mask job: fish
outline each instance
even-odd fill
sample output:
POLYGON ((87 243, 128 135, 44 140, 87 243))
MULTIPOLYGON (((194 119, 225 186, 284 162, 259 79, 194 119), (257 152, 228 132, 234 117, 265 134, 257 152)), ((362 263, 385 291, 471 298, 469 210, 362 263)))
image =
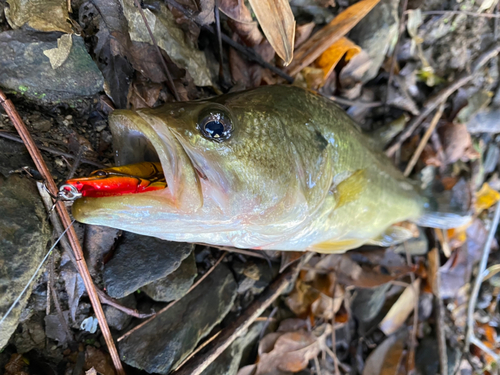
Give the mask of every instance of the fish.
MULTIPOLYGON (((196 101, 168 103, 154 109, 116 110, 109 116, 109 125, 112 132, 116 166, 113 170, 126 178, 128 173, 122 168, 143 163, 155 163, 162 176, 162 188, 149 191, 103 196, 84 196, 73 203, 72 214, 78 222, 106 226, 167 240, 241 248, 339 253, 367 244, 389 245, 409 238, 408 230, 397 224, 408 220, 426 226, 446 228, 463 225, 467 218, 456 213, 443 211, 410 180, 404 177, 388 158, 360 131, 354 121, 338 106, 330 100, 311 91, 297 87, 276 85, 257 88, 196 101)), ((69 184, 75 187, 79 178, 69 184)))

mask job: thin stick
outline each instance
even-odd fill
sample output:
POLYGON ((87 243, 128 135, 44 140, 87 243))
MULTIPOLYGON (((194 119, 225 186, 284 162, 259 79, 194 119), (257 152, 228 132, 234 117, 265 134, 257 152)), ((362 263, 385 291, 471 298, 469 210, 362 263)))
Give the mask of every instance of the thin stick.
POLYGON ((51 255, 49 263, 49 282, 52 295, 54 303, 58 317, 60 323, 67 336, 67 340, 74 341, 74 338, 72 333, 70 330, 63 313, 59 300, 55 287, 55 278, 54 280, 55 266, 54 255, 51 255))
POLYGON ((102 303, 113 307, 131 316, 141 319, 149 318, 155 315, 155 312, 146 314, 138 312, 138 310, 129 308, 118 303, 116 300, 109 296, 103 291, 96 287, 96 290, 102 303))
MULTIPOLYGON (((180 300, 176 300, 159 311, 153 316, 147 320, 141 323, 130 330, 117 339, 117 342, 119 342, 143 326, 147 324, 160 315, 165 312, 178 302, 180 300)), ((226 253, 224 253, 217 261, 211 269, 207 272, 195 283, 191 286, 186 294, 190 293, 196 287, 210 274, 225 257, 226 253)))
POLYGON ((432 133, 436 127, 443 113, 444 109, 444 102, 442 102, 439 108, 432 119, 430 124, 426 131, 413 155, 408 164, 404 172, 404 176, 408 177, 414 167, 427 143, 430 138, 432 133))
POLYGON ((155 48, 158 54, 163 67, 167 78, 167 82, 170 89, 174 95, 177 102, 181 101, 180 97, 174 84, 172 77, 164 59, 160 49, 153 34, 148 22, 144 14, 144 12, 138 0, 134 0, 135 6, 137 7, 149 34, 155 48))
POLYGON ((336 318, 334 309, 335 303, 335 295, 337 283, 337 277, 335 277, 335 281, 333 285, 332 307, 332 317, 331 321, 332 329, 331 335, 332 347, 332 351, 334 355, 334 365, 335 375, 340 375, 340 369, 339 371, 338 361, 339 363, 336 353, 336 326, 335 328, 336 318))
POLYGON ((355 101, 336 96, 328 96, 328 98, 342 105, 355 106, 367 108, 374 108, 383 106, 385 104, 382 102, 372 102, 358 101, 360 100, 355 101))
POLYGON ((475 17, 495 18, 496 19, 500 18, 500 14, 483 13, 479 13, 466 11, 462 11, 442 10, 437 10, 435 11, 424 11, 423 10, 422 15, 426 16, 429 15, 463 15, 475 17))
POLYGON ((394 76, 394 71, 396 63, 396 57, 399 50, 400 40, 405 28, 405 19, 408 0, 403 0, 402 7, 402 12, 400 16, 398 35, 396 43, 392 54, 391 61, 391 65, 389 74, 389 78, 387 84, 386 97, 385 102, 387 102, 388 95, 389 91, 389 87, 391 86, 394 76))
MULTIPOLYGON (((178 370, 171 374, 176 375, 201 375, 205 369, 238 337, 264 312, 279 295, 286 290, 296 277, 301 265, 301 263, 283 273, 245 310, 245 312, 233 321, 224 329, 220 335, 207 346, 202 354, 199 353, 178 370)), ((315 253, 308 253, 304 256, 303 263, 307 262, 315 253)))
MULTIPOLYGON (((67 158, 73 159, 77 158, 74 155, 48 147, 42 145, 36 144, 37 147, 41 150, 46 151, 59 156, 63 156, 67 158)), ((4 138, 20 143, 24 143, 22 139, 12 134, 7 133, 0 130, 0 137, 4 138)), ((99 168, 106 168, 106 166, 102 164, 83 158, 80 159, 81 163, 93 165, 99 168)))
MULTIPOLYGON (((411 282, 411 286, 416 297, 415 299, 413 321, 413 326, 411 339, 409 347, 408 358, 407 362, 408 364, 408 373, 415 373, 415 351, 417 343, 417 337, 418 324, 419 290, 415 290, 414 286, 415 284, 415 275, 412 271, 410 274, 411 282)), ((406 255, 406 259, 409 266, 412 267, 413 265, 412 259, 405 242, 404 243, 404 247, 406 255)))
MULTIPOLYGON (((256 52, 252 49, 246 47, 234 41, 230 37, 223 33, 221 33, 222 42, 223 41, 246 57, 247 60, 255 62, 274 73, 283 78, 289 83, 293 83, 294 79, 283 71, 275 66, 267 62, 256 52)), ((204 26, 202 27, 212 33, 214 33, 213 29, 209 26, 204 26)))
POLYGON ((428 255, 433 258, 434 269, 428 270, 433 273, 433 279, 434 281, 432 286, 437 314, 437 318, 436 331, 439 353, 440 366, 441 374, 445 375, 448 374, 448 363, 445 330, 444 313, 445 315, 443 303, 441 296, 441 283, 439 270, 440 266, 440 258, 438 249, 434 248, 428 255))
POLYGON ((187 362, 195 355, 199 352, 204 348, 217 337, 219 336, 222 331, 219 331, 216 333, 204 342, 193 351, 190 355, 186 357, 184 361, 183 361, 173 370, 174 372, 181 367, 187 362))
MULTIPOLYGON (((500 215, 500 202, 496 204, 494 216, 487 238, 482 251, 482 255, 477 274, 469 302, 467 313, 467 328, 464 351, 468 351, 470 343, 473 341, 474 333, 474 312, 479 292, 485 271, 492 243, 499 223, 500 215)), ((478 345, 475 342, 474 345, 478 345)))
POLYGON ((223 53, 221 34, 220 16, 219 9, 219 0, 215 0, 214 5, 214 14, 216 26, 216 33, 218 44, 218 48, 219 70, 219 79, 222 85, 224 79, 223 55, 223 53))
POLYGON ((73 220, 70 224, 61 235, 55 242, 41 261, 31 277, 21 292, 16 298, 9 308, 0 320, 0 327, 18 303, 31 284, 35 279, 38 275, 38 273, 43 265, 50 255, 57 244, 67 231, 71 228, 74 221, 73 220))
POLYGON ((391 146, 386 150, 386 154, 390 157, 392 157, 406 139, 410 137, 424 119, 428 117, 442 102, 446 101, 449 96, 457 90, 472 80, 479 69, 483 67, 488 61, 497 56, 500 50, 500 44, 494 43, 482 54, 473 62, 470 73, 463 72, 458 79, 447 86, 427 101, 419 115, 415 117, 408 123, 406 128, 398 135, 391 146))
MULTIPOLYGON (((82 278, 90 300, 98 321, 116 370, 119 375, 124 375, 125 373, 122 365, 115 345, 105 318, 103 310, 96 292, 88 269, 86 264, 81 246, 69 215, 63 202, 59 201, 56 204, 56 209, 61 219, 62 223, 68 230, 68 238, 73 250, 78 270, 82 278)), ((7 98, 0 88, 0 102, 17 130, 29 152, 34 162, 37 169, 44 179, 51 194, 57 195, 58 190, 48 168, 25 125, 12 102, 7 98)))

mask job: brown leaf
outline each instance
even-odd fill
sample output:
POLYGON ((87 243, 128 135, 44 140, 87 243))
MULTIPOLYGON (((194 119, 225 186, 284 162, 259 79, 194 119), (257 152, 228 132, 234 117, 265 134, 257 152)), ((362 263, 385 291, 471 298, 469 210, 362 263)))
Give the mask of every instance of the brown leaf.
POLYGON ((318 298, 321 293, 309 285, 298 279, 295 284, 295 288, 286 299, 286 302, 290 309, 299 317, 305 317, 309 314, 312 303, 318 298))
POLYGON ((258 27, 257 23, 253 21, 250 11, 248 10, 243 1, 235 0, 219 0, 219 9, 230 18, 228 22, 229 27, 240 37, 244 44, 252 47, 261 43, 263 39, 263 36, 258 27))
POLYGON ((295 37, 295 48, 297 48, 307 40, 311 34, 313 30, 316 25, 314 22, 310 22, 302 25, 298 25, 296 26, 295 37))
POLYGON ((276 52, 284 61, 285 66, 292 62, 295 36, 295 19, 289 4, 288 0, 249 0, 253 10, 266 37, 276 52))
POLYGON ((420 284, 420 279, 416 279, 414 283, 406 288, 384 318, 380 324, 380 328, 387 336, 397 331, 403 324, 414 309, 415 304, 418 299, 420 284))
POLYGON ((402 332, 402 333, 390 336, 372 351, 366 360, 362 375, 397 375, 403 353, 405 342, 407 339, 407 334, 406 331, 402 332))
POLYGON ((351 6, 335 17, 331 22, 316 33, 295 52, 295 58, 287 69, 288 73, 293 76, 317 59, 325 50, 338 40, 345 35, 381 0, 362 0, 351 6))
POLYGON ((471 137, 465 124, 457 123, 448 123, 437 130, 440 137, 441 143, 442 143, 447 164, 453 163, 461 159, 465 161, 471 159, 472 143, 471 137))
POLYGON ((84 369, 88 369, 95 368, 96 371, 103 375, 116 375, 113 363, 109 354, 102 351, 92 346, 88 345, 86 348, 85 357, 85 362, 84 369))
POLYGON ((276 333, 270 334, 272 336, 270 340, 263 339, 259 345, 259 360, 257 367, 256 375, 273 374, 286 374, 290 372, 297 372, 306 368, 310 360, 316 357, 324 346, 326 338, 331 334, 331 326, 327 324, 318 329, 319 335, 303 330, 293 332, 281 333, 276 339, 276 333), (272 348, 268 343, 274 341, 272 348), (262 350, 265 344, 267 352, 262 350))
POLYGON ((49 0, 39 1, 17 0, 8 0, 9 7, 5 8, 6 17, 10 25, 15 29, 26 25, 35 30, 45 32, 59 31, 69 33, 73 32, 70 24, 67 4, 65 0, 49 0))

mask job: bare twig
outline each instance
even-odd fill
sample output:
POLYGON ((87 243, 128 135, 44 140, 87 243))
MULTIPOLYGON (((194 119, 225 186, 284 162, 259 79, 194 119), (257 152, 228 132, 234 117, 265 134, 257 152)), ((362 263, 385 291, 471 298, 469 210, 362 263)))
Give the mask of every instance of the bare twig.
POLYGON ((49 282, 55 307, 57 312, 58 318, 61 325, 66 334, 69 341, 74 341, 73 335, 68 326, 61 307, 59 301, 55 287, 55 281, 54 277, 55 269, 54 254, 50 255, 49 268, 49 282))
MULTIPOLYGON (((298 265, 288 270, 279 276, 243 313, 226 327, 217 338, 207 345, 203 354, 197 354, 181 368, 173 373, 173 375, 199 375, 238 337, 261 315, 282 292, 286 290, 296 277, 300 268, 301 264, 298 265)), ((303 262, 307 262, 314 253, 307 253, 304 257, 303 262)))
POLYGON ((96 287, 96 290, 102 303, 113 307, 123 312, 128 315, 141 319, 145 319, 154 316, 155 312, 146 314, 138 312, 138 310, 126 307, 117 302, 116 300, 109 296, 103 291, 96 287))
MULTIPOLYGON (((46 151, 59 156, 63 156, 67 158, 73 159, 77 158, 74 155, 60 151, 56 149, 36 144, 37 147, 41 150, 46 151)), ((7 133, 0 130, 0 137, 4 138, 20 143, 24 143, 22 139, 12 134, 7 133)), ((93 165, 99 168, 106 168, 106 166, 102 164, 83 158, 81 158, 80 162, 86 164, 93 165)))
POLYGON ((340 104, 344 105, 361 107, 370 108, 374 108, 383 106, 385 104, 382 102, 372 102, 358 101, 360 100, 355 101, 336 96, 328 96, 330 99, 340 104))
MULTIPOLYGON (((417 343, 418 318, 419 296, 419 290, 415 290, 415 275, 412 271, 410 274, 411 282, 411 286, 416 297, 415 300, 413 318, 413 326, 407 361, 408 365, 408 373, 411 374, 415 372, 415 351, 417 343)), ((405 242, 404 241, 404 245, 406 256, 407 263, 411 268, 413 265, 412 259, 405 242)))
POLYGON ((332 351, 334 358, 333 357, 334 363, 335 375, 340 375, 339 364, 338 358, 336 354, 336 328, 335 324, 336 320, 335 312, 334 307, 335 309, 335 295, 337 283, 337 277, 335 277, 335 281, 333 285, 332 306, 332 317, 331 321, 332 329, 331 335, 332 347, 332 351))
POLYGON ((82 159, 82 157, 86 148, 85 146, 81 145, 80 144, 77 155, 71 168, 70 172, 67 177, 67 180, 71 179, 74 175, 82 159))
POLYGON ((213 335, 199 346, 188 356, 173 370, 174 372, 181 367, 187 362, 204 348, 217 337, 219 336, 222 331, 219 331, 213 335))
MULTIPOLYGON (((475 341, 480 341, 475 338, 474 331, 474 312, 480 288, 484 277, 491 246, 499 223, 500 215, 500 201, 496 206, 493 220, 490 227, 487 239, 484 245, 477 275, 471 294, 467 311, 467 327, 464 350, 468 352, 470 343, 479 346, 475 341)), ((498 355, 494 354, 493 356, 498 362, 498 355)), ((485 350, 481 347, 483 351, 485 350)))
POLYGON ((221 36, 220 16, 219 9, 219 0, 215 0, 214 5, 214 14, 216 26, 216 33, 218 44, 218 48, 219 70, 219 79, 221 83, 224 81, 223 55, 222 41, 221 36))
POLYGON ((160 49, 153 34, 149 24, 144 14, 144 12, 138 0, 134 0, 135 5, 138 9, 141 16, 156 50, 158 54, 160 60, 165 71, 166 76, 168 85, 176 100, 177 101, 181 101, 180 97, 175 86, 171 75, 167 65, 160 49))
POLYGON ((433 111, 453 93, 473 79, 475 75, 488 61, 497 56, 500 51, 500 44, 495 43, 476 59, 472 65, 470 73, 463 72, 458 79, 447 86, 426 102, 419 115, 415 117, 408 123, 406 128, 398 135, 390 147, 386 150, 386 154, 390 157, 394 155, 404 141, 411 136, 424 119, 428 117, 432 111, 433 111))
POLYGON ((397 54, 399 50, 400 40, 405 28, 405 24, 406 12, 408 0, 402 0, 402 12, 400 16, 399 25, 398 35, 397 39, 391 58, 391 63, 387 85, 386 95, 385 102, 387 102, 388 95, 389 91, 389 87, 391 86, 394 76, 394 71, 396 63, 397 54))
MULTIPOLYGON (((160 315, 165 312, 178 302, 180 300, 176 300, 159 311, 149 319, 136 326, 132 329, 127 332, 117 339, 118 343, 119 342, 143 326, 147 324, 160 315)), ((196 282, 191 286, 186 294, 190 293, 194 289, 217 267, 224 258, 226 254, 224 253, 217 261, 212 268, 208 271, 196 282)))
POLYGON ((458 11, 446 10, 436 10, 434 11, 424 11, 423 10, 422 15, 426 16, 431 15, 464 15, 474 17, 495 18, 495 19, 500 18, 500 15, 495 13, 496 14, 486 13, 481 13, 456 10, 458 11))
POLYGON ((408 164, 404 172, 404 176, 409 176, 419 158, 429 139, 440 119, 444 110, 444 102, 442 102, 439 108, 432 119, 430 124, 426 131, 413 155, 408 164))
POLYGON ((436 318, 437 322, 436 326, 438 347, 439 351, 440 373, 444 375, 448 375, 448 363, 445 331, 444 312, 444 308, 441 296, 441 283, 439 270, 440 266, 440 258, 438 249, 434 248, 429 252, 428 256, 430 260, 431 267, 428 268, 432 275, 433 284, 431 285, 434 296, 435 305, 437 314, 436 318))
MULTIPOLYGON (((103 310, 96 292, 88 269, 86 264, 81 246, 69 215, 63 202, 59 201, 56 204, 56 209, 60 217, 64 227, 69 228, 67 233, 69 241, 73 250, 78 270, 82 278, 90 300, 98 321, 112 359, 116 370, 119 375, 125 374, 115 345, 105 318, 103 310)), ((31 156, 37 169, 44 179, 51 194, 57 195, 58 190, 47 166, 22 120, 13 104, 0 89, 0 102, 16 128, 31 156)))

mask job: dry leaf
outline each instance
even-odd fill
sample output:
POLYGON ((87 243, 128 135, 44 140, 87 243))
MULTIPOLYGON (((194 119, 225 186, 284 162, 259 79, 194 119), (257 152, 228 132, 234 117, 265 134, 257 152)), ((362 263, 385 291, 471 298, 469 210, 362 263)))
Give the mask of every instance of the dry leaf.
POLYGON ((479 213, 484 210, 489 208, 500 200, 500 193, 490 187, 488 183, 484 183, 481 188, 476 195, 476 212, 479 213))
POLYGON ((43 54, 49 58, 52 68, 56 69, 63 65, 63 64, 67 59, 71 51, 72 45, 72 38, 71 34, 63 34, 57 41, 57 48, 49 49, 43 51, 43 54))
POLYGON ((296 26, 295 37, 295 48, 297 48, 301 45, 308 39, 316 25, 314 22, 310 22, 302 25, 298 25, 296 26))
POLYGON ((396 372, 390 370, 396 368, 397 368, 400 362, 401 357, 403 353, 404 346, 408 336, 406 330, 400 333, 389 337, 376 347, 370 354, 366 360, 362 375, 398 374, 396 372))
POLYGON ((380 324, 380 329, 388 336, 397 331, 403 324, 413 310, 416 302, 418 299, 420 284, 420 279, 416 279, 413 284, 407 287, 403 292, 396 302, 391 308, 380 324))
POLYGON ((343 11, 327 25, 317 32, 311 38, 295 51, 295 57, 287 71, 290 75, 294 76, 304 68, 310 64, 315 60, 334 43, 349 32, 380 0, 362 0, 343 11))
POLYGON ((249 0, 253 10, 266 37, 278 55, 284 60, 285 66, 292 62, 295 36, 295 19, 289 4, 288 0, 249 0))
POLYGON ((248 10, 243 1, 235 0, 219 0, 219 10, 229 17, 228 24, 233 31, 241 38, 244 44, 251 47, 255 46, 261 43, 263 39, 263 36, 258 27, 257 23, 253 21, 250 11, 248 10))
POLYGON ((478 156, 477 152, 473 149, 471 137, 465 124, 459 123, 449 123, 437 129, 442 144, 445 156, 445 161, 447 164, 455 162, 459 160, 467 161, 478 156))
POLYGON ((333 44, 324 52, 321 55, 316 61, 316 66, 322 69, 324 73, 324 81, 326 81, 338 63, 342 58, 345 54, 345 60, 348 61, 362 50, 362 49, 349 39, 345 37, 343 37, 337 41, 333 44))
POLYGON ((97 372, 93 366, 92 368, 87 371, 85 371, 85 375, 98 375, 97 372))
POLYGON ((315 334, 304 330, 300 330, 295 332, 277 333, 266 335, 259 345, 259 361, 255 375, 274 374, 287 374, 290 372, 297 372, 306 368, 310 360, 316 357, 325 345, 325 340, 331 333, 332 327, 328 323, 316 329, 320 334, 315 334), (268 335, 270 338, 266 339, 268 335))
POLYGON ((21 28, 24 24, 35 30, 45 32, 59 31, 66 33, 72 33, 72 29, 70 24, 67 4, 66 0, 45 0, 41 1, 25 0, 8 0, 9 7, 5 8, 5 14, 9 23, 13 29, 21 28))

